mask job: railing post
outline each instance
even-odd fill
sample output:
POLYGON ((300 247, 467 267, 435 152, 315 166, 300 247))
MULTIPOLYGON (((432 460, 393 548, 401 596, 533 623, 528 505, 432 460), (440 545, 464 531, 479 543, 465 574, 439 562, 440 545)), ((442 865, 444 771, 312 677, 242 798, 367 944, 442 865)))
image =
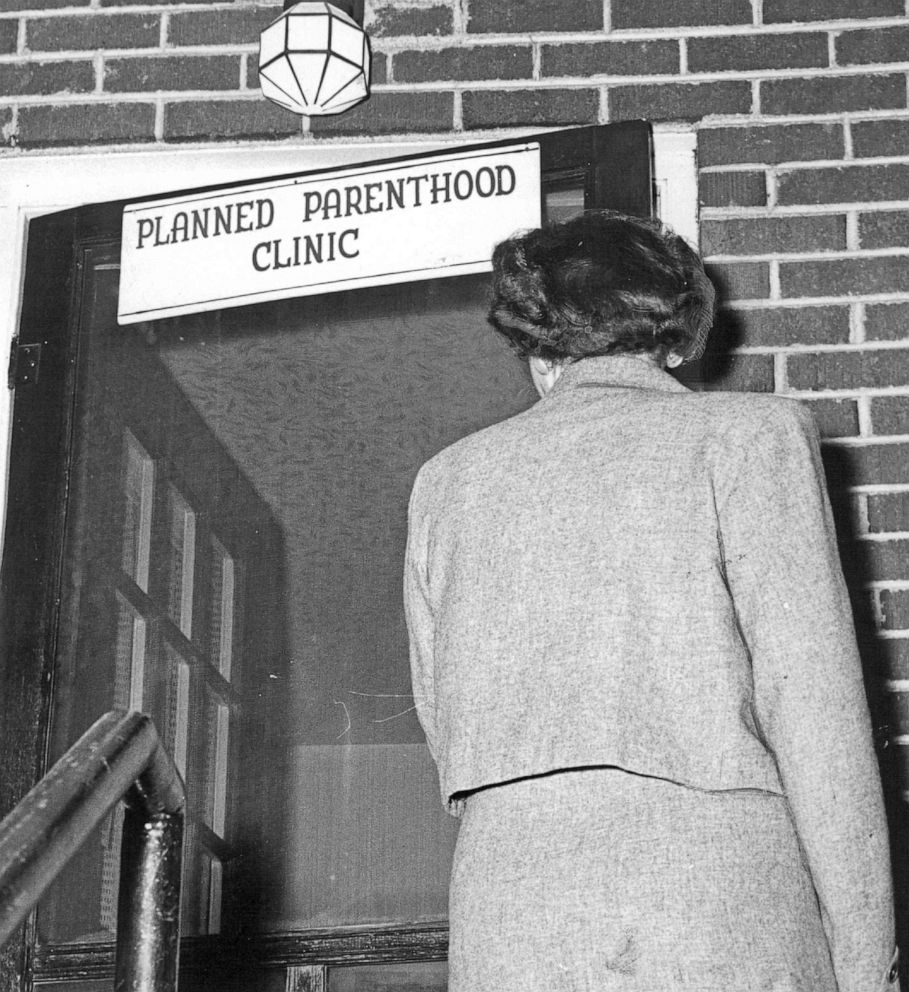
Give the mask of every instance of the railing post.
POLYGON ((124 819, 119 892, 115 977, 115 992, 177 992, 180 919, 180 892, 182 857, 183 813, 148 813, 143 809, 144 803, 132 802, 127 809, 124 819))
POLYGON ((161 745, 151 719, 143 714, 112 711, 100 718, 66 753, 0 824, 0 944, 7 940, 91 832, 125 793, 128 801, 121 862, 116 988, 126 992, 170 992, 176 988, 183 822, 185 795, 180 775, 161 745))

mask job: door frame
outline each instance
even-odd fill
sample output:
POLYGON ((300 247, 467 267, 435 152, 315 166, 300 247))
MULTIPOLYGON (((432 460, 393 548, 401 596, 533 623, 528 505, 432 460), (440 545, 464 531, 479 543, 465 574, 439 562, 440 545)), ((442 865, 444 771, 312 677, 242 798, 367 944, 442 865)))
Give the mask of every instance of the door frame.
MULTIPOLYGON (((180 151, 169 159, 173 171, 164 172, 163 152, 125 153, 121 156, 83 157, 84 167, 76 170, 80 179, 65 189, 37 183, 42 174, 31 157, 23 166, 30 176, 19 176, 23 191, 34 194, 16 203, 0 203, 0 231, 7 231, 7 241, 0 243, 0 258, 12 248, 12 232, 21 240, 18 254, 11 252, 6 298, 0 297, 0 312, 5 312, 9 327, 18 326, 26 268, 22 250, 31 217, 65 205, 59 201, 75 196, 77 203, 94 202, 102 190, 106 226, 122 204, 109 203, 120 192, 132 197, 153 195, 148 184, 162 197, 192 184, 210 186, 260 178, 282 172, 297 173, 407 155, 427 155, 441 148, 471 146, 463 140, 427 143, 416 145, 350 145, 314 148, 282 147, 268 157, 256 155, 253 172, 250 149, 207 150, 212 159, 206 172, 203 153, 180 151), (54 202, 37 203, 39 192, 54 202)), ((257 940, 260 955, 268 945, 263 964, 273 967, 283 960, 297 968, 316 957, 324 965, 333 961, 393 960, 406 948, 408 960, 434 960, 445 956, 445 927, 437 926, 410 927, 366 934, 361 927, 347 933, 269 935, 257 940)), ((41 226, 41 238, 33 237, 29 247, 32 290, 29 321, 33 334, 60 333, 69 307, 60 292, 55 300, 47 300, 35 290, 45 284, 38 273, 63 272, 71 255, 72 237, 93 239, 101 234, 92 221, 86 228, 78 218, 86 213, 80 210, 76 216, 54 218, 41 226)), ((666 131, 667 138, 653 142, 661 146, 655 177, 660 215, 693 241, 697 238, 696 178, 693 132, 666 131)), ((33 657, 15 659, 35 671, 48 671, 55 653, 53 642, 54 582, 36 572, 14 576, 6 561, 4 603, 21 603, 23 619, 39 604, 47 629, 40 637, 45 647, 36 649, 33 657)), ((109 949, 76 946, 50 949, 30 966, 6 960, 12 971, 36 972, 37 980, 58 981, 65 978, 99 977, 109 968, 109 949)), ((602 152, 612 152, 613 144, 604 147, 597 135, 565 139, 573 149, 571 163, 560 152, 552 164, 559 173, 564 161, 568 173, 577 174, 573 163, 582 150, 589 172, 586 190, 611 191, 612 195, 604 201, 635 212, 640 202, 650 204, 650 185, 641 183, 626 207, 615 195, 610 168, 596 166, 602 152)), ((0 420, 0 437, 7 443, 1 459, 8 464, 9 435, 23 415, 20 403, 37 408, 30 415, 48 420, 48 430, 37 433, 35 443, 48 449, 48 463, 54 463, 53 451, 66 449, 67 398, 57 414, 40 400, 41 388, 17 400, 16 423, 11 423, 9 396, 6 405, 6 430, 0 420)), ((29 476, 10 481, 9 502, 35 518, 29 530, 40 536, 40 545, 56 543, 55 531, 62 533, 62 519, 41 518, 26 496, 44 481, 47 490, 66 491, 65 478, 37 480, 29 476)), ((47 722, 37 711, 42 705, 37 695, 47 696, 47 686, 33 685, 20 719, 47 722)), ((0 640, 0 651, 17 643, 20 612, 12 610, 0 640)), ((28 755, 16 757, 18 782, 28 778, 28 755)), ((47 175, 58 175, 61 164, 72 172, 73 158, 57 159, 47 175)), ((65 376, 74 355, 58 357, 57 377, 65 376)), ((520 134, 485 144, 511 144, 529 135, 520 134)), ((15 197, 15 183, 4 185, 7 197, 15 197)), ((36 561, 44 556, 35 545, 36 561)), ((205 951, 218 947, 206 941, 205 951)), ((570 129, 593 133, 595 128, 570 129)), ((31 938, 22 946, 32 946, 31 938)))

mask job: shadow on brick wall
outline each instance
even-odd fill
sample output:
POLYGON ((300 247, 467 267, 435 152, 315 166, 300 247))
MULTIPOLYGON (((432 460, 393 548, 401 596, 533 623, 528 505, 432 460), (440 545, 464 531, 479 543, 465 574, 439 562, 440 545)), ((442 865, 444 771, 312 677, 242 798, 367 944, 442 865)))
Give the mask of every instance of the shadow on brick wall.
MULTIPOLYGON (((875 548, 872 542, 858 540, 857 522, 850 493, 859 481, 856 462, 847 446, 825 445, 822 452, 845 577, 851 593, 853 615, 881 772, 892 847, 898 942, 909 949, 909 810, 901 792, 909 783, 892 738, 900 729, 899 714, 894 711, 893 695, 885 690, 886 679, 909 676, 909 651, 906 658, 895 657, 900 642, 883 640, 878 635, 878 623, 871 594, 867 590, 867 583, 881 574, 880 562, 874 561, 875 548)), ((717 314, 704 357, 675 371, 679 380, 694 390, 722 390, 769 393, 775 390, 773 355, 740 355, 733 352, 746 342, 747 336, 741 313, 724 305, 731 296, 722 273, 706 267, 717 290, 717 314)), ((824 400, 808 404, 818 421, 822 437, 841 436, 858 432, 846 424, 848 411, 840 410, 836 401, 824 400)), ((909 955, 903 956, 903 985, 909 984, 909 955)))
POLYGON ((774 367, 772 355, 750 354, 737 354, 733 351, 744 342, 744 328, 740 317, 734 310, 723 307, 730 294, 721 274, 707 266, 708 273, 717 290, 717 310, 713 328, 709 337, 704 355, 696 362, 681 367, 677 372, 678 379, 690 388, 697 390, 727 390, 741 392, 774 392, 774 367))
MULTIPOLYGON (((899 945, 909 949, 909 809, 903 795, 906 771, 891 738, 898 732, 899 715, 894 710, 894 696, 885 689, 886 679, 900 675, 894 669, 899 663, 892 655, 897 644, 880 638, 872 597, 865 586, 879 574, 873 556, 875 548, 872 542, 857 540, 856 519, 851 507, 848 492, 856 482, 854 465, 850 462, 848 448, 825 447, 824 463, 837 531, 844 573, 850 592, 857 639, 862 661, 865 687, 871 713, 875 744, 880 767, 891 841, 897 923, 897 937, 899 945)), ((909 956, 904 955, 901 965, 902 983, 909 981, 909 956)))

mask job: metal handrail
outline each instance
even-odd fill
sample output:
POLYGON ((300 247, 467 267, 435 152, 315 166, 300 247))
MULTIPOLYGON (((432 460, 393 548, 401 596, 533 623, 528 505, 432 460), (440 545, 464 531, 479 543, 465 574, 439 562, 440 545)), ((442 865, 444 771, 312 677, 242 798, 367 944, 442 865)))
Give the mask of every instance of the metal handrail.
POLYGON ((177 984, 180 890, 185 795, 182 781, 149 716, 137 713, 114 710, 101 717, 63 756, 0 824, 0 945, 8 939, 93 830, 122 797, 126 800, 121 856, 115 974, 117 992, 175 992, 177 984))

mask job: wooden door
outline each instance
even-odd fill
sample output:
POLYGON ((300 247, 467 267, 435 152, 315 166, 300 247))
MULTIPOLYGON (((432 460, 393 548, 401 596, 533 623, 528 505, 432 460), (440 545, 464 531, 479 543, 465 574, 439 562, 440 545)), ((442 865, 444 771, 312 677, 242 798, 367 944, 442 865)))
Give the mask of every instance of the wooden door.
MULTIPOLYGON (((100 715, 113 707, 150 713, 188 788, 182 928, 185 934, 217 934, 222 928, 224 881, 250 843, 238 828, 240 766, 268 754, 265 702, 269 684, 285 666, 275 639, 282 563, 281 535, 266 504, 180 389, 150 341, 148 328, 120 328, 116 323, 117 246, 90 245, 81 258, 80 350, 75 362, 75 387, 48 760, 53 761, 100 715)), ((38 932, 45 943, 111 940, 115 932, 121 814, 118 810, 78 855, 39 914, 38 932)))

